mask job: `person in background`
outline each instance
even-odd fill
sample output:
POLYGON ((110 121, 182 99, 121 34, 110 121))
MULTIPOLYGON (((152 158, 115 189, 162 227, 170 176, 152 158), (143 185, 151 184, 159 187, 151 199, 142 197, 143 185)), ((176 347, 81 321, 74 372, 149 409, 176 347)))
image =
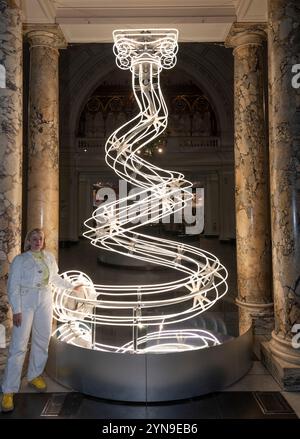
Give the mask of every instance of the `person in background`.
POLYGON ((19 391, 22 369, 30 335, 31 333, 31 346, 27 376, 30 385, 40 392, 46 391, 47 385, 42 375, 48 356, 48 348, 51 335, 52 323, 52 286, 77 291, 81 288, 81 284, 75 287, 69 282, 59 277, 57 264, 54 255, 45 249, 45 237, 42 229, 36 228, 28 233, 25 239, 24 252, 13 259, 10 269, 7 288, 9 301, 13 314, 13 328, 12 335, 2 388, 3 395, 1 407, 3 412, 8 412, 14 410, 13 394, 19 391))

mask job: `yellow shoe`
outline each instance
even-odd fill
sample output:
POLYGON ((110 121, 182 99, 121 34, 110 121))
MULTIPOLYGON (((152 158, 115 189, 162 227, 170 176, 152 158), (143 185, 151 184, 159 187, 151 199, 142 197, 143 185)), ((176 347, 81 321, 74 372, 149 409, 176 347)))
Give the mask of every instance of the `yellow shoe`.
POLYGON ((1 407, 2 412, 9 412, 13 410, 14 410, 13 395, 13 393, 4 393, 3 396, 2 400, 1 407))
POLYGON ((47 385, 45 381, 42 376, 38 376, 29 382, 30 385, 40 392, 42 392, 46 391, 47 387, 47 385))

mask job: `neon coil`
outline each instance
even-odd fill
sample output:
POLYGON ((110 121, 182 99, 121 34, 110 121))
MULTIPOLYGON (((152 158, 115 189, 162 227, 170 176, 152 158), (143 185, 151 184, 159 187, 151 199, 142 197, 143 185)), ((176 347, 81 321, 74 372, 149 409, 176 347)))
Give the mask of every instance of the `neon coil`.
POLYGON ((218 343, 217 339, 206 331, 187 329, 183 330, 163 329, 165 325, 176 324, 194 318, 208 309, 227 292, 227 270, 213 254, 189 245, 140 233, 137 229, 142 225, 131 222, 141 218, 144 225, 160 219, 184 208, 192 196, 188 190, 193 184, 184 178, 184 174, 163 169, 148 162, 140 156, 143 148, 160 136, 167 127, 168 111, 160 86, 160 71, 174 67, 176 61, 178 31, 174 29, 150 29, 146 30, 114 30, 114 51, 118 66, 122 69, 130 69, 132 73, 132 88, 139 110, 138 114, 111 134, 106 143, 106 162, 118 176, 139 189, 143 196, 141 201, 135 201, 136 195, 98 207, 85 223, 87 230, 84 234, 94 246, 150 263, 166 267, 179 273, 180 279, 162 283, 137 285, 94 285, 91 279, 80 271, 70 271, 61 275, 74 284, 84 284, 79 293, 68 290, 56 289, 54 304, 55 317, 64 324, 56 330, 56 335, 62 340, 85 347, 108 351, 123 352, 165 352, 203 348, 218 343), (133 340, 121 346, 109 345, 95 341, 95 329, 96 325, 130 326, 133 330, 133 340), (139 337, 139 329, 155 326, 159 329, 139 337))

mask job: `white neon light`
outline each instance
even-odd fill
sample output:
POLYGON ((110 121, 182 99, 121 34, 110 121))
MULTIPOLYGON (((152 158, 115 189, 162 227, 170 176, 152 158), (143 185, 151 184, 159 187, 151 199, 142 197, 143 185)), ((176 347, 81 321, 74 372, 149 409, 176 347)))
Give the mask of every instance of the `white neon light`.
POLYGON ((121 353, 148 353, 146 352, 158 353, 201 349, 221 344, 217 337, 208 331, 198 329, 168 330, 152 332, 142 337, 137 337, 137 348, 135 351, 133 340, 120 347, 117 346, 104 344, 97 342, 93 345, 91 330, 89 326, 76 322, 70 324, 66 323, 56 330, 55 334, 59 340, 83 347, 91 349, 121 353))
POLYGON ((136 194, 126 197, 126 206, 123 199, 99 206, 85 223, 88 230, 83 234, 94 246, 151 263, 165 266, 177 272, 178 280, 156 284, 112 285, 94 285, 89 277, 78 271, 65 272, 63 276, 75 284, 85 284, 80 292, 56 289, 54 299, 55 318, 64 323, 55 334, 62 340, 82 346, 81 338, 86 348, 122 352, 133 351, 137 352, 199 349, 199 338, 202 347, 209 346, 208 341, 218 344, 214 337, 197 330, 187 330, 188 342, 179 342, 177 336, 180 331, 163 329, 163 325, 178 323, 195 317, 208 309, 227 292, 227 270, 213 254, 185 244, 146 235, 137 231, 140 224, 129 220, 143 217, 143 224, 150 223, 183 209, 192 196, 188 189, 192 187, 192 183, 184 178, 184 174, 163 169, 144 160, 140 154, 141 150, 160 135, 167 128, 168 111, 160 87, 160 73, 163 68, 172 68, 176 62, 178 31, 174 29, 150 29, 146 30, 114 30, 114 50, 118 66, 123 69, 130 69, 132 73, 132 88, 139 107, 139 114, 116 130, 108 139, 105 146, 107 163, 120 177, 140 189, 141 201, 135 201, 136 194), (129 326, 133 328, 134 340, 124 347, 104 345, 96 341, 94 336, 97 325, 129 326), (138 330, 157 325, 159 330, 141 338, 137 336, 138 330), (159 344, 154 346, 150 342, 159 340, 159 344), (137 205, 142 205, 144 209, 137 209, 137 205))

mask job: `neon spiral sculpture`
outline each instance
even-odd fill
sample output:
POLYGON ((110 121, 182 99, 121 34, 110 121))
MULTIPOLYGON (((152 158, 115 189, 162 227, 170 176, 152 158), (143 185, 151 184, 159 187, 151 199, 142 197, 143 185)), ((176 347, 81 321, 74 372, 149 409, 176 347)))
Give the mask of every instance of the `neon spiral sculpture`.
POLYGON ((193 184, 186 180, 183 174, 162 169, 146 161, 139 155, 143 148, 163 133, 167 126, 168 112, 160 87, 160 73, 163 68, 170 69, 176 64, 178 31, 174 29, 152 29, 148 30, 114 30, 114 52, 120 69, 130 69, 132 73, 132 87, 140 112, 111 135, 106 142, 106 161, 119 177, 139 188, 142 201, 134 202, 136 195, 98 207, 85 223, 88 230, 84 234, 94 246, 154 264, 162 265, 180 273, 181 277, 177 280, 163 283, 139 285, 94 285, 89 277, 78 271, 67 272, 62 275, 74 284, 84 284, 79 294, 66 290, 56 289, 54 307, 56 318, 63 323, 55 332, 59 339, 77 345, 99 350, 117 352, 165 352, 196 349, 218 344, 218 339, 207 331, 196 329, 164 329, 165 325, 177 324, 195 317, 209 308, 227 292, 227 271, 215 256, 192 246, 150 236, 136 231, 140 224, 133 224, 132 220, 141 219, 144 225, 153 222, 184 208, 192 196, 188 190, 193 184), (96 341, 95 333, 97 325, 132 326, 132 340, 121 346, 109 345, 96 341), (154 326, 158 328, 139 337, 139 330, 154 326))

